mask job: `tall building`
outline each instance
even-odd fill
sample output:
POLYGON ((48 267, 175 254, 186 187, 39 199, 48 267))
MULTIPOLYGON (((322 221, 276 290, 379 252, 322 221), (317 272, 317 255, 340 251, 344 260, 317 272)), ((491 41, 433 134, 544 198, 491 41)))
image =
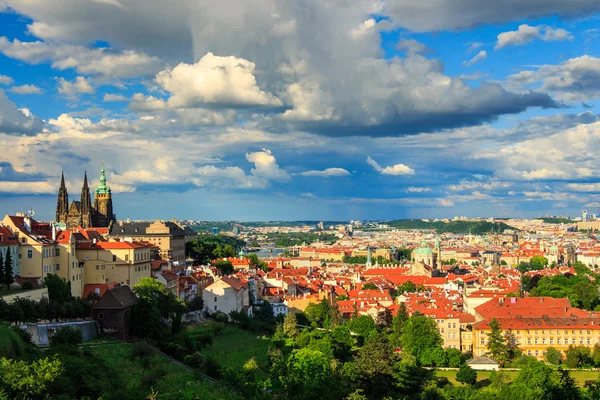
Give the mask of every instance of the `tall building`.
POLYGON ((74 228, 109 227, 116 217, 113 213, 113 208, 111 191, 110 187, 106 185, 106 180, 104 164, 102 164, 100 180, 100 184, 95 192, 93 207, 87 177, 87 172, 84 173, 84 180, 79 202, 73 199, 70 205, 64 178, 64 173, 61 177, 61 184, 58 194, 56 214, 56 222, 64 224, 69 228, 74 228))

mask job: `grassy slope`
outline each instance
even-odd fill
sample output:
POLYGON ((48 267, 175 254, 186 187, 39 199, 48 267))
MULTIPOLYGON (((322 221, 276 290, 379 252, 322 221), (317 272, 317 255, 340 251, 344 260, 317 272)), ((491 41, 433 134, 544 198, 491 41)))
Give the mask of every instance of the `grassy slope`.
MULTIPOLYGON (((169 398, 177 398, 186 399, 199 398, 209 400, 234 399, 236 398, 231 392, 214 383, 207 381, 196 381, 193 374, 182 368, 172 363, 167 359, 157 354, 154 358, 152 368, 156 369, 160 368, 166 371, 166 375, 159 383, 156 388, 159 394, 159 399, 161 398, 160 394, 170 395, 169 398), (179 396, 173 397, 176 393, 179 396)), ((95 346, 90 347, 93 353, 101 357, 110 365, 122 374, 124 380, 129 387, 134 388, 140 387, 140 379, 142 374, 142 370, 140 364, 129 359, 131 348, 130 344, 116 343, 114 344, 95 346)))
POLYGON ((259 336, 231 325, 226 325, 221 333, 219 333, 210 346, 202 349, 202 353, 212 357, 222 366, 233 368, 242 368, 245 362, 254 357, 260 367, 267 367, 268 361, 267 350, 271 343, 268 338, 259 336))
POLYGON ((14 352, 13 346, 10 342, 15 342, 18 347, 23 348, 24 344, 22 340, 11 328, 6 325, 0 324, 0 356, 14 356, 13 352, 14 352))
MULTIPOLYGON (((593 371, 570 371, 571 376, 576 380, 577 384, 582 388, 586 380, 593 380, 598 379, 600 373, 593 371)), ((444 377, 448 378, 451 383, 455 385, 460 385, 455 378, 457 370, 446 370, 444 371, 436 371, 436 376, 440 377, 444 377)), ((483 386, 487 386, 489 382, 490 371, 477 371, 478 385, 483 386)), ((510 378, 512 380, 518 375, 518 371, 504 371, 510 378)))

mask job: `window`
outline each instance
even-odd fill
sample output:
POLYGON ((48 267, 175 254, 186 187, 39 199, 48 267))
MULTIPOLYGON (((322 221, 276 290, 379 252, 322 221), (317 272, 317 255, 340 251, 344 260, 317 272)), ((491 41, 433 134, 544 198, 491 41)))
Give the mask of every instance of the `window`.
POLYGON ((554 340, 553 338, 550 338, 549 343, 552 344, 553 344, 554 340))
POLYGON ((539 351, 537 350, 535 350, 535 355, 538 356, 539 356, 539 351))
POLYGON ((31 250, 27 250, 27 257, 28 259, 32 259, 33 253, 33 251, 31 250))
POLYGON ((129 261, 129 255, 126 254, 125 256, 125 260, 126 262, 129 261))
POLYGON ((116 255, 113 255, 112 258, 113 258, 113 262, 117 261, 117 259, 116 255))
POLYGON ((60 269, 60 264, 56 264, 55 269, 57 271, 61 270, 60 269))
POLYGON ((96 265, 96 270, 99 270, 99 265, 96 265))
POLYGON ((217 298, 215 295, 214 300, 216 302, 217 302, 217 298))
POLYGON ((215 305, 214 308, 215 311, 217 311, 217 305, 215 305))
POLYGON ((56 256, 60 256, 60 249, 58 248, 55 249, 55 254, 56 256))
POLYGON ((485 344, 485 339, 483 338, 481 338, 481 343, 482 345, 485 344))
POLYGON ((557 344, 561 344, 561 338, 557 338, 557 344))
MULTIPOLYGON (((103 317, 103 313, 98 313, 97 317, 99 320, 103 319, 104 315, 103 317)), ((98 288, 96 294, 100 295, 99 294, 99 290, 98 288)))
POLYGON ((587 344, 591 344, 591 339, 589 338, 587 338, 587 344))

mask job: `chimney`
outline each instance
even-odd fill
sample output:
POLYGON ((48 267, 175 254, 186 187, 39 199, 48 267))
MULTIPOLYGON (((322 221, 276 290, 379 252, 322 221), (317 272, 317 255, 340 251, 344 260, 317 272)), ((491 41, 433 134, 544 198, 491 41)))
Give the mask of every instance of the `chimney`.
POLYGON ((31 233, 31 218, 28 216, 27 215, 24 219, 24 227, 27 232, 31 233))
POLYGON ((51 225, 52 231, 52 239, 54 243, 56 240, 56 227, 53 222, 51 225))
POLYGON ((126 221, 129 225, 130 222, 130 219, 128 216, 126 221))
POLYGON ((123 226, 123 222, 121 219, 118 223, 118 225, 122 227, 123 226))

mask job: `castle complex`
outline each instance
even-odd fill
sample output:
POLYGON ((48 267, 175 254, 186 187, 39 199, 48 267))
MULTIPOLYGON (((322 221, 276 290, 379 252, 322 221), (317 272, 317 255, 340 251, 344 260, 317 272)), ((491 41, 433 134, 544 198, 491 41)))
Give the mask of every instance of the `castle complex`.
POLYGON ((110 187, 106 185, 105 169, 103 164, 101 169, 100 184, 95 191, 93 206, 87 179, 87 173, 84 174, 84 180, 81 194, 80 201, 74 200, 69 204, 67 191, 63 174, 61 178, 61 185, 59 189, 58 196, 56 214, 56 222, 60 224, 64 224, 69 228, 73 228, 80 227, 84 228, 101 227, 109 227, 116 217, 113 213, 113 209, 111 191, 110 187))

